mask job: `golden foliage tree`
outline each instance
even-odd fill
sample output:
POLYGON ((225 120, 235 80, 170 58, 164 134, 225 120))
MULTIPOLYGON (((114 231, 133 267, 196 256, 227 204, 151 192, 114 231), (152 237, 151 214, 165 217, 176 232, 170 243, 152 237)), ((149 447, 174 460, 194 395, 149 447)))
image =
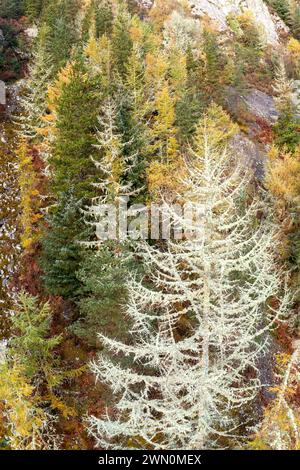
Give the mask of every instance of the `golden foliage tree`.
POLYGON ((165 192, 176 188, 176 181, 178 181, 178 174, 182 165, 180 165, 180 158, 179 145, 177 139, 177 129, 175 126, 175 121, 176 117, 174 101, 171 95, 168 84, 166 82, 163 87, 157 93, 154 104, 155 113, 150 131, 150 144, 148 150, 150 157, 150 164, 148 170, 148 190, 155 198, 160 191, 165 192))
POLYGON ((198 149, 204 149, 205 145, 205 136, 209 128, 210 134, 210 144, 213 148, 217 149, 226 147, 230 142, 234 136, 238 133, 239 129, 238 125, 232 122, 230 117, 222 108, 222 107, 214 103, 212 103, 208 108, 206 113, 203 119, 201 119, 199 124, 197 128, 197 133, 195 138, 197 145, 198 149))
POLYGON ((39 406, 39 400, 34 393, 34 389, 25 373, 24 368, 16 362, 12 363, 5 363, 0 365, 0 413, 2 429, 0 438, 6 443, 6 448, 14 450, 45 450, 51 448, 56 448, 58 443, 53 430, 53 418, 48 414, 46 410, 39 406))
POLYGON ((297 148, 294 154, 286 151, 279 151, 276 147, 272 147, 269 153, 268 159, 266 179, 266 185, 271 192, 278 200, 282 200, 288 203, 296 202, 300 195, 300 147, 297 148))
POLYGON ((20 218, 22 234, 21 235, 21 242, 24 249, 29 249, 38 238, 39 235, 38 230, 38 221, 40 220, 41 216, 39 209, 40 205, 37 176, 34 168, 32 155, 29 146, 24 138, 20 142, 16 152, 19 160, 19 182, 21 202, 21 214, 20 218))
POLYGON ((156 0, 150 12, 150 17, 156 31, 161 31, 163 28, 165 22, 170 15, 174 10, 178 10, 186 13, 190 13, 190 7, 187 0, 156 0))

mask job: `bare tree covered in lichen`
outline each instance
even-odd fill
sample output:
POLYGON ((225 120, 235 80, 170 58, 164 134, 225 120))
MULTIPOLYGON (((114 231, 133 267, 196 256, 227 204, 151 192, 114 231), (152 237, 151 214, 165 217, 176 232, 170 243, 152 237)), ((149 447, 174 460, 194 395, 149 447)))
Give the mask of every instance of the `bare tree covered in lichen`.
MULTIPOLYGON (((268 349, 267 332, 275 318, 286 313, 289 297, 284 291, 276 309, 270 300, 281 294, 282 276, 274 260, 276 249, 276 228, 267 219, 258 224, 256 216, 261 204, 257 199, 249 204, 242 203, 250 179, 227 151, 210 145, 209 128, 204 136, 204 149, 196 146, 187 168, 187 175, 182 200, 201 206, 204 216, 201 222, 195 221, 187 227, 195 235, 180 241, 169 241, 164 250, 142 243, 139 249, 149 273, 147 282, 131 281, 129 287, 128 317, 131 323, 132 342, 124 344, 101 334, 99 338, 111 356, 101 354, 92 366, 97 379, 110 387, 116 400, 114 412, 100 417, 91 416, 89 429, 99 446, 115 448, 142 447, 157 449, 194 449, 215 447, 219 438, 233 431, 232 416, 256 396, 262 385, 258 377, 256 366, 257 358, 268 349), (183 319, 189 326, 189 333, 182 336, 177 333, 183 319), (126 367, 115 361, 118 356, 126 357, 131 365, 126 367)), ((178 218, 177 223, 184 227, 186 220, 178 218)), ((203 127, 198 131, 203 134, 203 127)))

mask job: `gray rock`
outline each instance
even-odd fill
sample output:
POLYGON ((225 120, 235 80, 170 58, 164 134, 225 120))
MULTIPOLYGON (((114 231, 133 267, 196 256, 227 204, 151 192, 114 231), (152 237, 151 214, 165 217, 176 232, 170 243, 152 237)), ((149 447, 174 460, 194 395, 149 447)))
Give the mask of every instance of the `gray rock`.
POLYGON ((207 14, 219 26, 220 30, 226 30, 228 27, 227 22, 227 18, 230 13, 239 14, 246 10, 250 10, 253 14, 255 20, 258 26, 260 26, 267 42, 275 45, 279 43, 279 33, 283 30, 289 30, 276 14, 272 16, 267 6, 263 0, 189 0, 194 14, 200 17, 207 14))
POLYGON ((278 113, 275 106, 275 102, 273 97, 256 89, 251 90, 250 92, 244 95, 239 93, 234 87, 228 87, 226 94, 226 105, 230 113, 240 118, 243 112, 251 116, 251 121, 255 121, 255 117, 262 119, 270 126, 274 125, 278 118, 278 113))
POLYGON ((259 117, 265 120, 268 124, 272 125, 275 124, 278 118, 278 113, 275 106, 274 98, 271 96, 258 90, 252 90, 247 96, 243 98, 247 108, 253 116, 259 117))
POLYGON ((238 159, 243 161, 246 166, 251 168, 258 179, 262 180, 264 178, 265 170, 265 165, 268 151, 267 147, 261 144, 254 142, 250 139, 243 133, 240 133, 232 139, 231 145, 231 149, 238 159))

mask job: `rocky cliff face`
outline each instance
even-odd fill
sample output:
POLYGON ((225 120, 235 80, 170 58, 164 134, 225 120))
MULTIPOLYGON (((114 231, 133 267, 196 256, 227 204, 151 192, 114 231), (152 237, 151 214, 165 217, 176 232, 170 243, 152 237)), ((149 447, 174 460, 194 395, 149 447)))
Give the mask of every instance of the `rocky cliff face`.
POLYGON ((246 10, 251 10, 257 23, 257 24, 263 27, 267 42, 274 44, 278 43, 280 30, 287 30, 287 28, 278 16, 271 13, 263 0, 189 0, 194 14, 200 17, 204 15, 207 15, 216 22, 221 30, 225 30, 227 27, 226 19, 229 13, 234 13, 238 14, 246 10))
MULTIPOLYGON (((226 21, 228 14, 232 13, 239 14, 246 10, 251 10, 257 23, 257 24, 261 26, 265 33, 266 42, 276 45, 279 41, 279 33, 288 31, 287 27, 277 15, 273 14, 263 0, 188 0, 192 8, 194 15, 201 18, 202 16, 206 15, 215 21, 220 30, 226 30, 228 26, 226 21)), ((139 4, 147 8, 151 7, 155 0, 137 0, 139 4)))

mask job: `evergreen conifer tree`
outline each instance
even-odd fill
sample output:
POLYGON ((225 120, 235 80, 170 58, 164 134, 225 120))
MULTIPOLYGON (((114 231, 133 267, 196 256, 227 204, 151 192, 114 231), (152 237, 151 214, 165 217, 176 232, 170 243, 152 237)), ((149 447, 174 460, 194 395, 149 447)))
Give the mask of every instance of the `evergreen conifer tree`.
POLYGON ((131 21, 131 17, 126 6, 125 2, 121 1, 118 6, 118 9, 114 20, 112 34, 112 46, 114 57, 114 61, 116 68, 117 72, 123 77, 126 73, 126 69, 132 49, 132 40, 129 32, 131 21))
POLYGON ((95 132, 97 121, 97 104, 100 97, 98 86, 93 79, 90 80, 86 67, 82 58, 80 57, 72 65, 67 81, 63 83, 60 91, 55 103, 55 113, 56 117, 54 133, 54 141, 52 145, 51 157, 49 161, 53 169, 53 179, 52 188, 55 194, 58 195, 72 188, 73 194, 79 199, 82 197, 88 197, 92 191, 91 183, 94 181, 95 167, 90 157, 96 152, 94 148, 95 140, 95 132))
POLYGON ((71 189, 60 197, 55 213, 50 216, 48 231, 43 240, 43 253, 41 263, 45 273, 44 278, 44 282, 47 292, 53 295, 59 295, 68 298, 76 298, 80 287, 80 283, 76 275, 82 260, 82 249, 79 243, 87 238, 87 228, 84 223, 81 211, 82 205, 72 193, 71 189))
POLYGON ((276 104, 279 115, 279 119, 274 127, 275 135, 275 144, 281 148, 286 147, 288 151, 294 152, 300 141, 299 120, 297 117, 297 105, 295 104, 294 89, 293 81, 288 80, 284 64, 282 63, 278 67, 277 75, 274 86, 274 90, 276 94, 276 104))

